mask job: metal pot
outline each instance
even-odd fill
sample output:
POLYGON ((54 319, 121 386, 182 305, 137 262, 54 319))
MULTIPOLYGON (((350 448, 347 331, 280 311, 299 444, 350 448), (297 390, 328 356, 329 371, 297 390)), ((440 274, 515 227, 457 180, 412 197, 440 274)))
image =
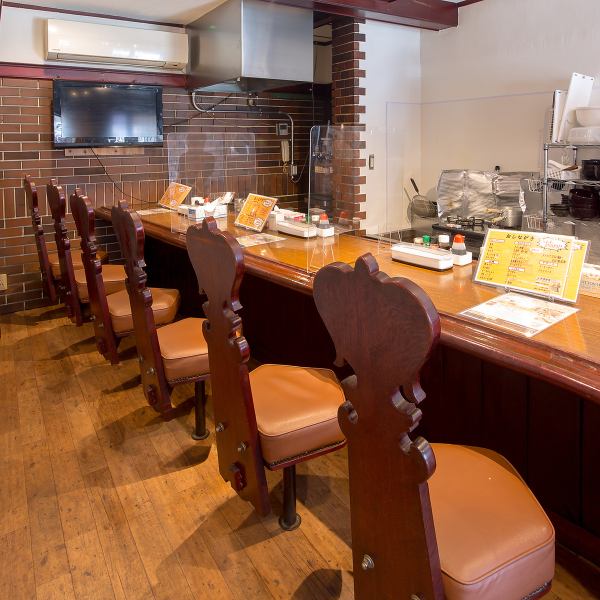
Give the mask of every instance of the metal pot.
POLYGON ((513 229, 518 229, 522 228, 523 212, 520 207, 516 206, 509 206, 503 208, 502 213, 502 226, 513 229))

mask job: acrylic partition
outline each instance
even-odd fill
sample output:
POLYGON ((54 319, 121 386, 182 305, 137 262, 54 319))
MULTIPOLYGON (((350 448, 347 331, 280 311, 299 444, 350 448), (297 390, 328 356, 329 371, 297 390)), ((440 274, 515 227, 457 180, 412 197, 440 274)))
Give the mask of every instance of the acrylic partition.
POLYGON ((312 223, 326 215, 338 235, 360 230, 361 225, 360 214, 361 194, 360 184, 355 184, 355 178, 360 177, 364 170, 366 147, 366 135, 365 126, 348 126, 316 125, 311 128, 310 137, 310 155, 308 191, 308 215, 312 223))
POLYGON ((416 104, 396 102, 386 103, 385 126, 382 131, 367 129, 369 146, 375 148, 376 159, 373 175, 369 169, 367 177, 374 181, 368 185, 370 195, 367 207, 367 234, 377 238, 380 253, 389 253, 393 244, 400 242, 412 242, 415 238, 431 232, 431 226, 438 221, 438 209, 436 201, 436 191, 429 186, 425 187, 421 178, 420 106, 416 104))
MULTIPOLYGON (((257 191, 257 169, 255 136, 251 133, 171 133, 166 136, 166 144, 168 155, 169 181, 189 186, 191 190, 185 200, 185 204, 202 204, 205 198, 212 202, 219 198, 223 199, 228 192, 233 193, 233 199, 228 207, 230 212, 239 206, 249 193, 257 191)), ((172 230, 184 233, 190 225, 198 221, 181 211, 172 211, 171 226, 172 230)), ((217 218, 226 212, 222 205, 213 215, 217 218)))

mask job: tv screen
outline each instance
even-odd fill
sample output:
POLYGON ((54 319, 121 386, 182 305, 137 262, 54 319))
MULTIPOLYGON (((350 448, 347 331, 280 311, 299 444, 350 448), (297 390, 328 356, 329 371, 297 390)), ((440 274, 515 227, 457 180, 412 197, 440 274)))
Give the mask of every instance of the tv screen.
POLYGON ((161 145, 163 141, 162 106, 162 89, 158 86, 108 84, 80 82, 55 81, 53 89, 53 114, 54 146, 59 147, 128 146, 146 146, 161 145))

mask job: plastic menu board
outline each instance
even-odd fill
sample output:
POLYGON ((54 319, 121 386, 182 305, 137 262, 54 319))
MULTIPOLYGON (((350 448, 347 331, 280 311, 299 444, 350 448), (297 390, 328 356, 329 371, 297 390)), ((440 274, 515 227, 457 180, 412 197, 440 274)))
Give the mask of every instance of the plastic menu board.
POLYGON ((548 233, 490 229, 486 235, 474 279, 477 282, 502 287, 506 289, 527 292, 551 298, 572 302, 576 301, 587 245, 571 236, 552 235, 548 233))
POLYGON ((159 205, 171 209, 176 209, 186 198, 192 188, 188 186, 175 182, 171 182, 159 202, 159 205))
POLYGON ((248 196, 235 222, 235 225, 256 231, 261 232, 267 221, 270 213, 277 202, 276 198, 269 197, 251 193, 248 196))
POLYGON ((576 239, 573 243, 573 251, 569 273, 563 296, 563 300, 570 302, 576 302, 579 293, 582 280, 584 267, 589 245, 589 241, 580 240, 576 239))

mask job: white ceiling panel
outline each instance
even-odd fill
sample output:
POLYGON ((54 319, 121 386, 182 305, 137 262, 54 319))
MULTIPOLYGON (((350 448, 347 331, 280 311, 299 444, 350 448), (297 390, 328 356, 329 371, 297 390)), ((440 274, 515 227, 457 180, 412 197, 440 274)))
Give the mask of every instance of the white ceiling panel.
POLYGON ((224 0, 179 0, 173 1, 163 0, 99 0, 20 0, 20 4, 25 4, 76 11, 80 11, 93 13, 126 17, 145 20, 156 21, 178 24, 187 24, 222 3, 224 0))

